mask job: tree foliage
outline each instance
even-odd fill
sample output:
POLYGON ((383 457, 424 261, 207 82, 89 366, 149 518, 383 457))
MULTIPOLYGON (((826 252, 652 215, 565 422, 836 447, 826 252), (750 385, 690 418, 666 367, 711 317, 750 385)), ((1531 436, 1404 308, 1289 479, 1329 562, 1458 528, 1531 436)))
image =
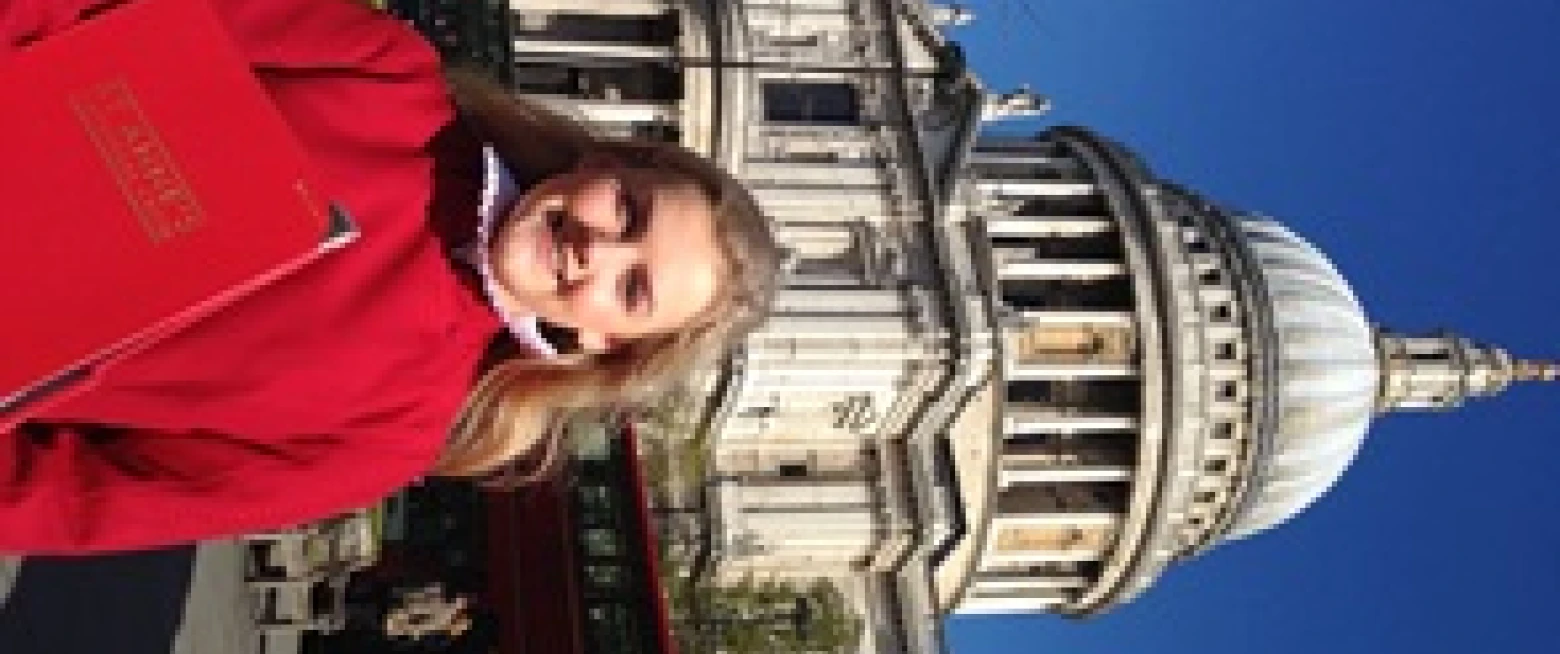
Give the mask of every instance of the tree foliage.
POLYGON ((748 578, 737 584, 727 585, 683 583, 673 595, 672 604, 680 651, 692 654, 849 654, 855 651, 863 624, 838 588, 828 579, 797 582, 785 580, 748 578))

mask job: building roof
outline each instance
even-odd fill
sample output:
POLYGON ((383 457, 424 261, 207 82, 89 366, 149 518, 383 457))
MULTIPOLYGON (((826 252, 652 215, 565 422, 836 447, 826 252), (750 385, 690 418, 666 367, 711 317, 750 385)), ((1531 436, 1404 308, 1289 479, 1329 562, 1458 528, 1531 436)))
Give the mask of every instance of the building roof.
POLYGON ((1245 498, 1224 537, 1239 538, 1277 525, 1298 514, 1332 487, 1358 454, 1373 416, 1379 378, 1374 331, 1347 282, 1319 250, 1277 222, 1248 216, 1237 218, 1244 246, 1258 266, 1268 301, 1271 327, 1267 333, 1252 336, 1267 341, 1256 345, 1276 350, 1275 397, 1269 398, 1277 409, 1254 426, 1263 445, 1245 498))

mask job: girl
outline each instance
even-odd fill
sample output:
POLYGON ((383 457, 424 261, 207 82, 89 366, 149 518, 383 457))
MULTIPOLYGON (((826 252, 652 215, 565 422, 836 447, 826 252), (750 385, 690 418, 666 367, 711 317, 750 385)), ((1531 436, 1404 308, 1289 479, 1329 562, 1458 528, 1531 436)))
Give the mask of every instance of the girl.
MULTIPOLYGON (((364 233, 358 243, 106 372, 100 384, 0 437, 0 552, 63 553, 132 549, 287 526, 363 506, 423 474, 482 475, 549 449, 545 437, 560 411, 641 401, 689 366, 708 359, 755 325, 768 307, 778 256, 766 222, 751 198, 729 175, 675 145, 605 140, 509 94, 473 74, 443 71, 432 49, 402 23, 347 0, 213 0, 216 9, 270 95, 317 164, 324 194, 346 205, 364 233)), ((19 48, 129 0, 10 0, 0 5, 0 59, 19 48)))

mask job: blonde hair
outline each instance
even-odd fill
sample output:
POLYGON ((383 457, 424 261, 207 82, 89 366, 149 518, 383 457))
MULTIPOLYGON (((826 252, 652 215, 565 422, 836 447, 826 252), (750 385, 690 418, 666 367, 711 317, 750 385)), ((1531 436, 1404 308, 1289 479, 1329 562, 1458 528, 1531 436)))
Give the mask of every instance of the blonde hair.
POLYGON ((539 460, 528 480, 545 475, 559 456, 561 426, 569 416, 585 411, 617 408, 644 403, 694 366, 713 361, 763 320, 772 300, 780 257, 767 217, 739 181, 703 157, 671 143, 606 138, 494 83, 480 73, 455 67, 445 74, 459 111, 508 165, 538 178, 569 171, 585 154, 603 153, 629 166, 652 168, 698 190, 709 203, 726 274, 713 305, 683 330, 628 341, 605 352, 574 354, 556 359, 508 358, 486 368, 468 396, 433 473, 454 476, 495 475, 499 483, 518 483, 522 480, 505 467, 522 456, 539 460))

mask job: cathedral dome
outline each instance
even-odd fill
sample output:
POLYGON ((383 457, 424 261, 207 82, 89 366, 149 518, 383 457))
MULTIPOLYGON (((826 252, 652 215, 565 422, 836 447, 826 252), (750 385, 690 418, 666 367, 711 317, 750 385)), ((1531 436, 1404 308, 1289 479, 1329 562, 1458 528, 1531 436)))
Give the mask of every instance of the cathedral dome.
POLYGON ((1241 538, 1291 519, 1330 489, 1358 454, 1374 414, 1379 376, 1374 331, 1346 281, 1319 250, 1281 225, 1257 216, 1237 220, 1245 245, 1262 278, 1269 305, 1269 329, 1253 335, 1270 352, 1274 381, 1266 398, 1271 410, 1254 425, 1259 449, 1245 495, 1226 533, 1226 539, 1241 538))

